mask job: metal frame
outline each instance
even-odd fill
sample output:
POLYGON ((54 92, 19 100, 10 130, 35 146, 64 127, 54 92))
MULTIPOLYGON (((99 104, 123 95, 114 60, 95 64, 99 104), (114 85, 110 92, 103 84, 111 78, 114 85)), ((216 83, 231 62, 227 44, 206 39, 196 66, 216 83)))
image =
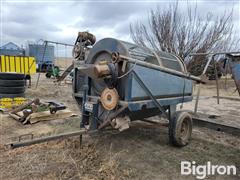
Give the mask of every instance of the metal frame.
MULTIPOLYGON (((212 55, 212 56, 207 62, 201 75, 202 76, 204 76, 211 62, 212 61, 213 61, 216 55, 225 54, 225 55, 230 54, 240 54, 239 50, 234 52, 218 52, 202 53, 193 53, 188 56, 198 56, 205 55, 209 56, 207 55, 212 55)), ((219 92, 218 76, 217 75, 216 63, 214 63, 214 68, 216 79, 217 95, 217 101, 218 105, 220 103, 219 92)), ((194 114, 198 113, 197 112, 198 104, 199 103, 200 89, 201 85, 199 85, 197 93, 197 96, 194 110, 194 114)), ((240 95, 240 92, 239 93, 240 95)))
MULTIPOLYGON (((37 89, 38 86, 41 73, 40 73, 42 69, 42 64, 44 61, 46 50, 48 44, 50 43, 58 45, 58 44, 63 45, 66 47, 67 46, 73 46, 71 47, 75 46, 73 44, 69 44, 60 42, 45 40, 43 41, 44 43, 43 42, 44 46, 44 49, 42 58, 40 62, 41 64, 40 68, 40 72, 38 74, 37 80, 35 88, 37 89)), ((54 68, 54 64, 52 64, 51 66, 52 70, 54 68)))
POLYGON ((134 70, 133 73, 133 74, 135 78, 139 84, 146 93, 152 100, 157 107, 160 111, 161 113, 165 115, 165 117, 168 117, 168 115, 167 115, 165 110, 161 105, 156 99, 148 88, 137 74, 134 70))
POLYGON ((119 55, 119 60, 127 61, 127 62, 141 66, 156 70, 170 74, 181 77, 188 79, 190 79, 201 83, 205 83, 201 78, 185 73, 180 72, 175 70, 163 67, 162 67, 158 65, 153 64, 142 61, 132 58, 131 58, 123 55, 119 55))
POLYGON ((80 136, 80 143, 82 140, 82 136, 84 133, 85 135, 87 131, 85 130, 81 130, 77 131, 68 133, 66 133, 55 135, 45 137, 35 138, 34 140, 33 135, 31 135, 31 139, 29 140, 28 140, 21 142, 21 141, 9 143, 10 144, 6 144, 6 146, 11 147, 9 148, 13 149, 17 148, 31 145, 45 142, 59 139, 68 138, 66 137, 80 136))

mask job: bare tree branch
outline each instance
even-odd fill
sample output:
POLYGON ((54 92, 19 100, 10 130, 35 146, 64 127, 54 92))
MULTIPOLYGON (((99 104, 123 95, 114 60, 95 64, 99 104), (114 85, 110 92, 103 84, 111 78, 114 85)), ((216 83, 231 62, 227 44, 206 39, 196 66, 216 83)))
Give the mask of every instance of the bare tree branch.
MULTIPOLYGON (((157 51, 164 51, 176 54, 182 59, 186 59, 190 53, 196 52, 200 52, 204 53, 212 51, 223 51, 238 50, 240 46, 239 47, 240 40, 234 37, 234 26, 232 18, 233 10, 227 13, 226 10, 220 17, 214 17, 211 13, 207 13, 205 18, 201 18, 198 14, 197 9, 197 4, 193 7, 188 4, 186 13, 184 15, 179 9, 178 1, 177 3, 168 5, 170 7, 162 11, 159 7, 155 10, 150 10, 148 24, 137 22, 130 25, 131 36, 134 42, 142 46, 149 47, 157 51)), ((200 60, 197 58, 199 61, 206 57, 201 57, 200 60)), ((193 61, 197 60, 194 58, 193 61)))

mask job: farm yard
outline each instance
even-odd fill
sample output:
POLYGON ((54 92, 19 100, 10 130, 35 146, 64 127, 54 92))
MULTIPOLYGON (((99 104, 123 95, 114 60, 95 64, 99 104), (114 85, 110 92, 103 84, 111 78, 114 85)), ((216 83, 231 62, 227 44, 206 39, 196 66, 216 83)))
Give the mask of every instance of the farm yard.
POLYGON ((76 1, 56 0, 0 0, 0 180, 114 180, 193 180, 197 179, 212 180, 240 180, 240 174, 240 18, 240 1, 174 0, 168 1, 160 0, 125 0, 121 1, 91 0, 76 1))
MULTIPOLYGON (((62 140, 52 141, 11 150, 3 145, 17 140, 18 135, 33 133, 35 137, 47 136, 67 132, 74 131, 79 129, 80 119, 81 114, 72 97, 71 93, 72 89, 70 84, 57 85, 53 83, 53 79, 46 79, 42 73, 41 78, 42 82, 36 90, 34 87, 38 75, 33 77, 33 81, 32 88, 27 89, 26 96, 30 98, 38 97, 42 100, 56 100, 65 104, 78 116, 70 118, 39 122, 35 124, 31 124, 23 125, 15 120, 5 115, 1 114, 1 132, 1 163, 0 167, 1 179, 194 179, 194 176, 180 176, 180 163, 182 160, 195 161, 200 164, 205 164, 208 160, 215 164, 234 164, 239 170, 240 166, 240 141, 239 137, 205 128, 198 127, 194 127, 193 132, 192 141, 188 146, 181 148, 172 147, 168 142, 168 129, 165 127, 158 127, 140 122, 133 123, 131 128, 122 132, 105 132, 83 136, 83 143, 81 148, 79 142, 79 137, 72 137, 62 140)), ((220 106, 216 102, 216 98, 212 98, 212 90, 216 84, 210 81, 207 85, 203 85, 199 106, 199 111, 211 114, 223 114, 223 109, 225 115, 236 116, 240 116, 240 103, 236 101, 220 99, 220 106), (227 105, 230 110, 224 110, 227 105)), ((220 95, 236 97, 236 93, 227 94, 224 88, 224 77, 220 83, 220 95)), ((210 176, 209 179, 239 179, 239 176, 210 176)), ((233 81, 229 79, 227 92, 234 92, 233 81)), ((183 107, 191 110, 194 106, 190 103, 183 107)))

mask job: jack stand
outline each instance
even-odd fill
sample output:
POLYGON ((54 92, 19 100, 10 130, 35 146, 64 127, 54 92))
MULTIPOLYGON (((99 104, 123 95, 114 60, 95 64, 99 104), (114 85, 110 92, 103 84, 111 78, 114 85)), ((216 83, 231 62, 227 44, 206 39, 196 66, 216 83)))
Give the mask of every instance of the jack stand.
POLYGON ((79 138, 79 142, 80 146, 78 147, 82 148, 82 135, 80 135, 79 138))

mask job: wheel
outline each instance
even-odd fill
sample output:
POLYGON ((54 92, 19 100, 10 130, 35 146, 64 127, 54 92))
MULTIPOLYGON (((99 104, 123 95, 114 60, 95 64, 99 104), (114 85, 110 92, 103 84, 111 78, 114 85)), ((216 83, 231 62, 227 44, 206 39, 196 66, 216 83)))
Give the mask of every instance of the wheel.
POLYGON ((51 114, 55 114, 56 112, 57 111, 53 108, 50 108, 50 112, 51 114))
POLYGON ((20 87, 25 86, 25 80, 4 80, 0 79, 0 87, 20 87))
POLYGON ((26 92, 25 91, 25 87, 24 86, 22 87, 0 87, 0 93, 5 94, 18 94, 26 92))
POLYGON ((190 114, 186 112, 182 111, 178 111, 180 112, 176 112, 170 121, 169 126, 169 140, 172 145, 180 147, 186 146, 189 142, 191 138, 192 130, 192 119, 190 114))
POLYGON ((26 74, 28 75, 25 76, 25 80, 31 80, 31 75, 26 74))
POLYGON ((25 77, 25 75, 20 73, 0 73, 0 79, 5 80, 23 80, 25 77))
POLYGON ((46 78, 51 78, 51 73, 46 73, 45 77, 46 75, 46 78))
POLYGON ((0 73, 0 98, 9 98, 20 97, 24 97, 25 87, 25 76, 24 74, 14 73, 0 73))

